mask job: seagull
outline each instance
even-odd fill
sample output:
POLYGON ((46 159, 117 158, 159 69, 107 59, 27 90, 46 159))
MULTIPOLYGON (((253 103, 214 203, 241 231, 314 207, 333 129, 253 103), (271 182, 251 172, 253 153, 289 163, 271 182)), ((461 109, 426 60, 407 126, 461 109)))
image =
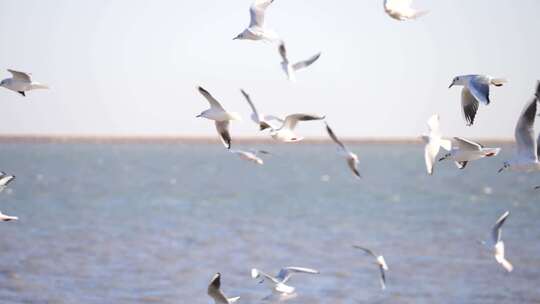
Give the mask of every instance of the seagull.
POLYGON ((3 172, 0 172, 0 192, 1 192, 6 189, 9 184, 14 180, 15 180, 15 176, 11 175, 8 175, 3 172))
POLYGON ((263 165, 264 163, 263 159, 257 156, 257 154, 270 154, 269 152, 262 150, 242 151, 244 150, 228 150, 232 153, 238 155, 240 159, 253 162, 254 163, 259 165, 263 165))
MULTIPOLYGON (((507 210, 496 222, 492 229, 491 236, 491 241, 489 245, 493 247, 495 260, 504 267, 507 272, 512 272, 513 268, 512 264, 505 258, 505 246, 502 240, 502 226, 506 220, 510 213, 507 210)), ((480 242, 485 245, 487 242, 480 242)))
POLYGON ((538 146, 537 140, 535 140, 534 131, 534 125, 537 109, 537 102, 539 101, 540 91, 540 80, 537 85, 535 96, 526 105, 522 112, 516 125, 514 134, 517 145, 517 154, 510 160, 505 162, 502 168, 498 171, 499 173, 506 169, 521 172, 531 172, 540 170, 540 164, 538 160, 540 152, 537 148, 538 146))
POLYGON ((325 116, 322 116, 310 114, 292 114, 285 117, 285 119, 282 124, 278 129, 270 128, 270 135, 276 140, 284 142, 294 142, 301 141, 304 137, 299 137, 295 135, 294 130, 298 122, 301 121, 321 120, 325 119, 325 116))
POLYGON ((316 270, 308 268, 296 267, 283 267, 279 272, 276 277, 274 277, 254 268, 251 271, 251 275, 253 279, 261 278, 262 279, 259 283, 267 282, 272 289, 273 292, 280 294, 291 294, 295 292, 295 288, 286 284, 289 280, 293 274, 319 274, 320 272, 316 270))
POLYGON ((449 87, 450 88, 456 85, 463 85, 461 101, 463 113, 467 126, 472 126, 480 103, 489 106, 490 100, 489 94, 490 90, 489 86, 491 85, 499 87, 508 82, 507 80, 502 78, 495 78, 485 75, 464 75, 455 77, 449 87))
POLYGON ((439 152, 441 146, 448 151, 452 150, 451 149, 451 143, 449 140, 443 139, 441 133, 439 129, 439 121, 440 119, 438 114, 434 114, 429 118, 427 122, 428 128, 430 133, 421 137, 425 143, 424 155, 427 171, 429 175, 433 175, 433 168, 436 156, 439 152))
POLYGON ((380 271, 380 281, 382 290, 386 290, 386 280, 385 271, 388 271, 388 267, 383 256, 381 255, 376 255, 374 252, 369 249, 360 246, 354 245, 353 244, 353 248, 359 249, 363 251, 367 254, 370 255, 376 259, 376 263, 379 267, 380 271))
POLYGON ((345 146, 337 137, 333 131, 325 121, 326 125, 326 129, 328 134, 333 141, 339 146, 340 150, 340 154, 341 154, 345 157, 347 164, 353 173, 356 177, 361 178, 361 176, 358 170, 358 156, 354 153, 348 150, 345 146))
POLYGON ((19 217, 6 215, 4 214, 0 211, 0 221, 6 222, 9 221, 15 221, 19 219, 17 218, 19 217))
POLYGON ((402 21, 416 19, 426 14, 430 11, 425 10, 421 11, 416 9, 411 8, 413 0, 384 0, 384 7, 385 11, 390 17, 399 21, 402 21))
POLYGON ((250 16, 251 18, 249 27, 245 29, 242 33, 238 34, 233 40, 239 39, 240 40, 261 40, 273 42, 272 41, 280 40, 278 36, 273 30, 267 29, 264 26, 265 12, 268 7, 274 0, 255 0, 250 9, 250 16))
POLYGON ((214 275, 209 284, 207 292, 209 296, 213 299, 215 304, 228 304, 237 302, 240 298, 240 297, 227 298, 223 293, 220 288, 221 284, 221 275, 219 272, 214 275))
POLYGON ((498 155, 501 149, 499 148, 487 148, 480 144, 464 138, 458 137, 454 137, 454 140, 457 146, 453 145, 449 153, 445 154, 443 157, 438 160, 441 161, 448 159, 453 159, 459 169, 464 169, 469 161, 477 160, 486 157, 490 157, 498 155))
POLYGON ((279 52, 281 56, 283 61, 281 63, 282 68, 285 73, 290 81, 295 82, 296 80, 296 71, 305 68, 309 66, 319 59, 321 52, 304 61, 302 61, 292 64, 289 61, 287 57, 287 52, 285 46, 285 44, 282 40, 279 46, 279 52))
POLYGON ((233 112, 227 112, 217 100, 207 91, 203 87, 198 87, 199 92, 207 99, 210 104, 210 109, 204 111, 195 117, 203 117, 215 121, 216 128, 218 132, 223 143, 228 150, 231 146, 231 138, 229 132, 229 124, 231 120, 241 120, 240 114, 233 112))
POLYGON ((49 89, 49 86, 36 82, 31 81, 31 74, 13 70, 9 69, 7 70, 12 74, 12 78, 5 79, 0 82, 0 86, 19 93, 23 96, 26 96, 24 92, 37 89, 49 89))
POLYGON ((252 101, 249 95, 242 89, 241 88, 241 92, 248 103, 252 110, 251 118, 255 123, 259 125, 259 130, 262 131, 266 129, 271 127, 269 124, 262 115, 260 115, 252 101))

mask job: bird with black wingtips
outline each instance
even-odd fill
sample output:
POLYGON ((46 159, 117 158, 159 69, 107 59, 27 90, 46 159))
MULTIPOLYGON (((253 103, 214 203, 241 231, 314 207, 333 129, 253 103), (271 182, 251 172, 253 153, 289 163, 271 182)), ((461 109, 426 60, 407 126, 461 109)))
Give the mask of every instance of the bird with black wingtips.
POLYGON ((463 86, 461 99, 462 109, 467 126, 472 126, 474 122, 479 106, 479 102, 485 105, 490 105, 490 86, 495 86, 499 87, 508 82, 507 80, 502 78, 496 78, 486 75, 463 75, 455 77, 449 87, 450 88, 454 86, 463 86))
POLYGON ((287 77, 291 82, 296 82, 296 71, 309 67, 311 65, 320 58, 321 54, 320 52, 305 60, 294 63, 290 62, 287 56, 287 52, 284 41, 281 41, 278 49, 280 54, 282 58, 281 66, 287 77))
POLYGON ((386 288, 386 276, 385 272, 389 269, 383 256, 375 254, 373 251, 364 247, 356 245, 353 245, 353 248, 361 250, 365 253, 371 256, 376 259, 376 263, 379 267, 380 273, 380 281, 381 287, 384 291, 386 288))
POLYGON ((358 160, 358 156, 354 153, 347 149, 345 145, 339 140, 333 131, 330 127, 326 121, 325 123, 327 132, 330 137, 338 146, 340 150, 340 154, 344 157, 349 168, 352 172, 357 178, 361 178, 361 174, 359 173, 358 166, 359 161, 358 160))
POLYGON ((25 92, 32 90, 41 89, 48 89, 50 88, 46 85, 40 83, 32 81, 31 74, 10 69, 7 70, 12 74, 12 77, 5 79, 0 82, 0 87, 4 87, 8 89, 17 92, 23 96, 27 96, 25 92))
POLYGON ((242 120, 239 114, 234 112, 230 112, 226 111, 223 107, 208 91, 201 87, 198 87, 199 92, 206 98, 210 105, 210 109, 204 111, 195 117, 202 117, 211 120, 215 121, 216 129, 223 143, 227 149, 231 149, 231 137, 229 131, 229 127, 230 121, 237 120, 242 120))
POLYGON ((272 4, 274 0, 255 0, 250 8, 250 23, 248 27, 234 38, 232 40, 253 40, 257 41, 262 40, 271 42, 279 40, 279 36, 272 30, 265 27, 265 17, 266 9, 272 4))

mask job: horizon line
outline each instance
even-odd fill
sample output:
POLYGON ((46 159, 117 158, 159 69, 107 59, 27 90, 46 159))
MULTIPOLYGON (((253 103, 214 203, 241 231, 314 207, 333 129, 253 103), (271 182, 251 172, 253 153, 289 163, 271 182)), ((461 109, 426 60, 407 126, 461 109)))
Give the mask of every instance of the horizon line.
MULTIPOLYGON (((220 141, 216 136, 196 135, 158 135, 124 134, 120 135, 110 134, 0 134, 0 142, 4 143, 8 142, 23 143, 219 143, 220 141)), ((421 137, 402 137, 382 136, 380 137, 346 137, 340 138, 341 141, 351 144, 418 144, 422 143, 421 137)), ((264 138, 252 136, 239 136, 233 138, 233 142, 246 143, 280 143, 269 137, 264 138)), ((478 142, 497 144, 509 144, 515 141, 510 138, 500 138, 478 137, 469 139, 478 142)), ((316 144, 320 143, 322 144, 332 142, 330 138, 322 136, 317 136, 304 139, 298 143, 316 144)))

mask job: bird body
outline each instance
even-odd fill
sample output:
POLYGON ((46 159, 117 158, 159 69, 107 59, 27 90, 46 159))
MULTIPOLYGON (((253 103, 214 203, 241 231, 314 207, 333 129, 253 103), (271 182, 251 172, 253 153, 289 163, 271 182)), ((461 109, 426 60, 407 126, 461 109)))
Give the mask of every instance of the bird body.
POLYGON ((282 294, 291 294, 295 292, 295 288, 291 286, 286 284, 294 274, 319 274, 318 270, 308 268, 300 267, 283 267, 275 277, 265 273, 255 268, 251 270, 251 275, 253 279, 261 278, 261 281, 258 283, 266 283, 271 289, 273 293, 282 294))
POLYGON ((385 12, 392 18, 400 21, 411 20, 416 19, 428 13, 428 11, 424 10, 419 10, 411 8, 412 0, 384 0, 383 4, 385 12))
POLYGON ((14 216, 10 216, 2 213, 1 211, 0 214, 0 221, 6 222, 9 221, 14 221, 18 220, 18 217, 14 216))
POLYGON ((233 150, 229 150, 230 152, 239 156, 239 158, 243 160, 252 162, 259 165, 263 165, 264 163, 263 159, 256 155, 259 154, 270 154, 266 151, 259 150, 251 151, 233 150))
POLYGON ((9 69, 7 70, 12 74, 12 78, 5 79, 0 82, 0 86, 13 91, 17 92, 23 96, 27 96, 24 93, 31 90, 40 89, 48 89, 48 86, 37 82, 32 81, 31 74, 13 70, 9 69))
POLYGON ((305 68, 309 66, 319 59, 322 53, 319 53, 306 60, 295 63, 290 63, 289 58, 288 60, 285 44, 282 40, 279 46, 279 52, 282 58, 281 66, 287 77, 291 82, 296 82, 296 71, 305 68))
POLYGON ((480 159, 486 157, 492 157, 498 155, 501 149, 499 148, 487 148, 479 144, 469 140, 459 137, 453 137, 456 145, 452 145, 452 148, 449 153, 445 154, 439 161, 449 159, 453 160, 460 169, 464 169, 468 162, 480 159))
POLYGON ((274 0, 255 0, 250 9, 250 23, 248 27, 234 38, 233 40, 239 39, 240 40, 252 40, 257 41, 261 40, 266 41, 276 41, 280 39, 277 33, 270 29, 267 29, 264 25, 265 16, 265 12, 268 7, 274 0))
POLYGON ((324 120, 325 116, 316 115, 312 114, 291 114, 286 117, 282 124, 278 129, 270 128, 270 134, 273 139, 283 142, 294 142, 301 141, 304 137, 299 137, 294 133, 294 129, 299 121, 324 120))

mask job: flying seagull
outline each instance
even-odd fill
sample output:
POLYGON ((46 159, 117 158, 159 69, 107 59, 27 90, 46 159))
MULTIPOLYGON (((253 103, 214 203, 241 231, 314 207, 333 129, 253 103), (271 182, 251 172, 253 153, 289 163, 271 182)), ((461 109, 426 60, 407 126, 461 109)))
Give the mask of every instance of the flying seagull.
POLYGON ((265 273, 257 269, 253 268, 251 271, 251 275, 253 279, 261 278, 261 281, 259 283, 267 282, 272 291, 281 294, 291 294, 295 292, 295 288, 286 284, 290 279, 292 275, 297 274, 319 274, 320 272, 316 270, 308 268, 298 267, 283 267, 275 277, 265 273))
POLYGON ((495 78, 485 75, 464 75, 455 77, 449 87, 456 86, 463 86, 461 100, 462 108, 464 117, 468 126, 472 126, 474 122, 479 105, 479 103, 486 105, 490 105, 490 99, 489 95, 490 91, 490 85, 499 87, 506 83, 507 79, 495 78))
POLYGON ((411 0, 384 0, 384 10, 390 17, 399 21, 403 21, 407 20, 416 19, 428 13, 430 11, 413 9, 411 6, 413 1, 411 0))
POLYGON ((342 154, 345 158, 348 166, 353 173, 356 177, 361 178, 361 176, 358 170, 358 156, 354 153, 348 150, 345 146, 337 137, 333 131, 325 121, 326 125, 326 129, 328 134, 333 141, 339 146, 340 150, 340 154, 342 154))
POLYGON ((306 60, 295 63, 294 64, 290 63, 287 57, 287 53, 285 44, 282 40, 279 46, 279 52, 282 58, 281 66, 290 81, 295 82, 297 77, 295 75, 298 70, 305 68, 309 66, 319 59, 321 52, 315 55, 306 60))
POLYGON ((428 174, 431 175, 433 174, 433 170, 435 159, 441 147, 449 151, 451 150, 451 143, 449 140, 443 139, 439 128, 440 123, 439 122, 440 119, 438 114, 434 114, 429 118, 427 122, 429 133, 428 135, 423 135, 422 138, 425 144, 424 155, 426 167, 428 174))
POLYGON ((244 150, 229 150, 230 152, 239 156, 239 158, 243 160, 252 162, 259 165, 263 165, 264 163, 263 159, 258 156, 258 154, 270 154, 269 152, 262 150, 242 151, 244 150))
POLYGON ((454 137, 454 141, 456 145, 452 145, 452 149, 443 157, 438 160, 441 161, 449 159, 454 161, 459 169, 464 169, 469 161, 477 160, 486 157, 490 157, 498 155, 501 149, 499 148, 487 148, 478 143, 472 141, 464 138, 458 137, 454 137))
POLYGON ((298 137, 294 132, 295 127, 299 121, 304 121, 321 120, 325 119, 325 116, 316 115, 312 114, 292 114, 287 116, 280 127, 276 129, 270 127, 270 135, 276 140, 284 142, 294 142, 301 141, 304 137, 298 137))
POLYGON ((264 27, 265 16, 265 12, 268 7, 274 0, 255 0, 250 9, 250 18, 251 16, 249 27, 245 29, 242 33, 238 34, 233 40, 239 39, 242 40, 255 40, 274 41, 279 40, 278 35, 272 30, 268 29, 264 27))
MULTIPOLYGON (((500 172, 506 169, 521 172, 531 172, 540 170, 540 164, 538 159, 540 154, 538 147, 538 142, 535 138, 534 129, 534 125, 540 93, 540 80, 537 84, 535 96, 526 104, 522 112, 516 125, 514 134, 517 147, 517 153, 512 159, 505 162, 503 166, 499 171, 500 172)), ((540 135, 538 139, 540 141, 540 135)))
POLYGON ((227 298, 221 290, 220 288, 221 284, 221 275, 220 273, 216 273, 211 280, 207 291, 208 295, 213 299, 215 304, 228 304, 237 302, 240 298, 240 297, 227 298))
POLYGON ((388 271, 388 267, 383 256, 381 255, 377 255, 372 251, 369 249, 360 246, 354 245, 353 246, 354 248, 359 249, 363 251, 367 254, 375 258, 376 262, 376 263, 379 267, 380 271, 380 280, 382 290, 386 289, 386 280, 385 271, 388 271))
POLYGON ((23 96, 27 96, 24 93, 31 90, 40 89, 49 89, 49 87, 45 85, 31 80, 31 74, 14 70, 8 69, 8 72, 12 73, 12 78, 3 79, 0 83, 0 87, 4 87, 10 90, 17 92, 23 96))
MULTIPOLYGON (((509 215, 509 211, 506 211, 503 215, 499 217, 499 218, 493 227, 491 233, 491 240, 489 246, 493 246, 495 260, 504 267, 507 272, 512 272, 513 268, 512 264, 505 258, 505 246, 502 240, 502 226, 505 222, 509 215)), ((485 245, 485 242, 480 242, 485 245)))
POLYGON ((198 87, 199 92, 206 98, 210 105, 210 109, 204 111, 195 117, 201 117, 206 118, 210 120, 214 120, 220 138, 227 149, 230 149, 231 145, 231 139, 229 131, 229 124, 231 120, 241 120, 240 114, 233 112, 227 112, 217 100, 207 91, 203 87, 198 87))
POLYGON ((18 217, 14 216, 12 216, 6 215, 1 212, 0 213, 0 221, 6 222, 9 221, 14 221, 18 220, 18 217))

